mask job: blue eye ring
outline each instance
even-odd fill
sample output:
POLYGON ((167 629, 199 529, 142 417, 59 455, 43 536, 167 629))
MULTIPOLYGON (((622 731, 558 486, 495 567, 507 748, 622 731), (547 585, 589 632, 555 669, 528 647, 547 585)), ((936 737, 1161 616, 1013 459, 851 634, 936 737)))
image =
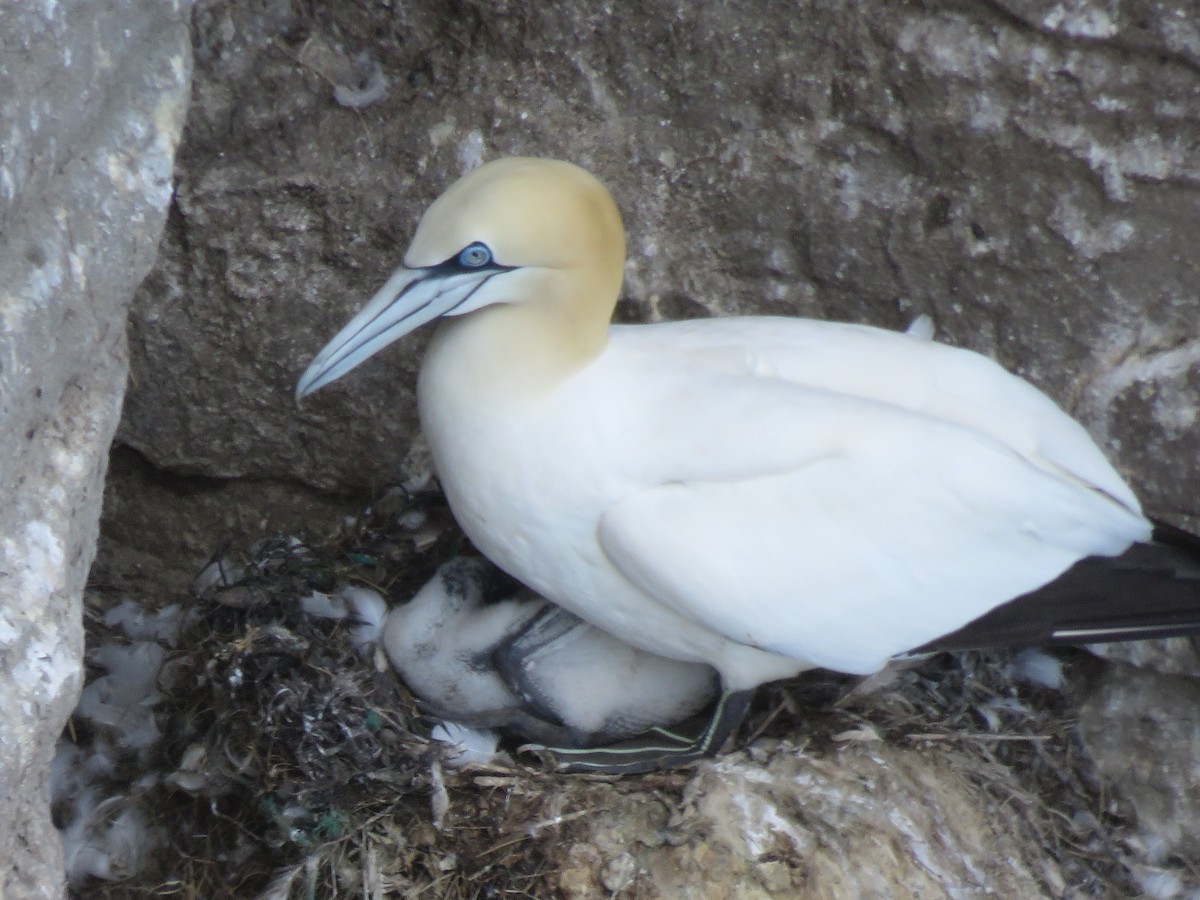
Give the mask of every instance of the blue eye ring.
POLYGON ((457 261, 460 266, 467 269, 478 269, 488 265, 493 261, 493 254, 489 247, 481 242, 474 242, 458 253, 457 261))

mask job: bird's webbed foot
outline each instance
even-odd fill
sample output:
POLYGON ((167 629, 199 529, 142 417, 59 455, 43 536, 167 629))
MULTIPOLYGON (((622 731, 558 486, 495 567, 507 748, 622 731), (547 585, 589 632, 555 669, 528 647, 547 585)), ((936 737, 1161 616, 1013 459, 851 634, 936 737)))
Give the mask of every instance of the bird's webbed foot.
POLYGON ((603 746, 584 748, 527 744, 518 749, 523 752, 532 752, 548 760, 555 771, 569 773, 633 774, 678 767, 714 755, 743 720, 754 694, 753 690, 722 692, 711 712, 695 716, 671 728, 656 727, 636 737, 603 746))

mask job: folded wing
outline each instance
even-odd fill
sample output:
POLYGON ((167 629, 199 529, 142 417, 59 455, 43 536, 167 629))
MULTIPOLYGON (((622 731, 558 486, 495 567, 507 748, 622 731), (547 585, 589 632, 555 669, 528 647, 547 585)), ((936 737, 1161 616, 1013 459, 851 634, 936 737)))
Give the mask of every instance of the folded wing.
MULTIPOLYGON (((1031 461, 1026 447, 1014 448, 992 432, 879 400, 813 388, 774 377, 722 375, 711 378, 697 397, 674 396, 660 429, 646 436, 658 450, 644 455, 662 469, 645 489, 632 492, 605 512, 597 531, 604 551, 622 573, 651 596, 729 639, 849 673, 875 671, 890 658, 958 628, 996 606, 1050 581, 1086 555, 1115 555, 1150 533, 1141 513, 1091 485, 1096 472, 1125 489, 1093 444, 1084 441, 1085 478, 1070 470, 1075 446, 1031 461), (706 449, 689 458, 680 436, 706 449)), ((1048 411, 1083 432, 1043 397, 1048 411)))

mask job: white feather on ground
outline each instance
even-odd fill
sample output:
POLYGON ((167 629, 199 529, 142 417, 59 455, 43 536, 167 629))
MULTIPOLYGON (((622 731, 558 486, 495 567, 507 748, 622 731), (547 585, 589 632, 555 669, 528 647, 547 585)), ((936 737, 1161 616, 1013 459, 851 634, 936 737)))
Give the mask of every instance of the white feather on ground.
POLYGON ((125 633, 133 642, 109 641, 88 652, 87 661, 105 671, 86 685, 74 714, 77 721, 86 725, 92 740, 83 747, 63 736, 57 746, 50 779, 51 799, 60 828, 68 884, 76 888, 89 878, 113 880, 135 875, 148 855, 161 847, 166 835, 152 825, 138 803, 139 796, 159 782, 160 774, 145 769, 162 736, 153 709, 163 700, 156 680, 167 651, 160 642, 173 646, 177 640, 181 616, 177 605, 153 613, 128 599, 107 612, 104 623, 125 633), (136 774, 132 782, 121 773, 132 769, 136 774))

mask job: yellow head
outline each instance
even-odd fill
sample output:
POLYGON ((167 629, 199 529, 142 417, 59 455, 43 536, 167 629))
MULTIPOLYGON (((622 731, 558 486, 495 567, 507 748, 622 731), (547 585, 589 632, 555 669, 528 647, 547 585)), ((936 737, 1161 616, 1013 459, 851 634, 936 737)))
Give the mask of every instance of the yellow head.
POLYGON ((492 306, 520 307, 519 316, 541 340, 551 339, 582 358, 599 352, 620 288, 624 259, 624 233, 618 211, 608 191, 590 173, 563 161, 510 157, 487 164, 456 181, 423 215, 402 266, 356 317, 315 358, 298 383, 299 398, 335 380, 399 337, 438 317, 471 315, 492 306))

